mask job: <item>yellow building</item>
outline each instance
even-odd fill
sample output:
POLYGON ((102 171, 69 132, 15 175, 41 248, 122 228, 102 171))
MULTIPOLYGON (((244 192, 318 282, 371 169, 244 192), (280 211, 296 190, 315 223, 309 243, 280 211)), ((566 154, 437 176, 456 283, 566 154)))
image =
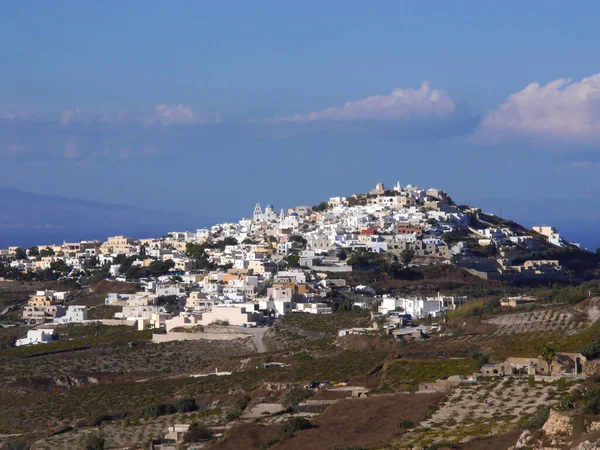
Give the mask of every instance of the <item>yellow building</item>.
POLYGON ((100 250, 105 254, 115 253, 118 254, 126 254, 132 249, 133 245, 133 240, 124 236, 116 236, 114 237, 109 237, 106 242, 101 245, 100 250))
POLYGON ((278 277, 274 279, 272 286, 275 289, 291 289, 293 294, 298 294, 303 295, 308 293, 308 289, 306 283, 298 283, 296 277, 278 277))
POLYGON ((45 294, 39 294, 34 296, 28 301, 28 305, 39 308, 43 308, 51 306, 55 303, 54 297, 50 295, 45 294))

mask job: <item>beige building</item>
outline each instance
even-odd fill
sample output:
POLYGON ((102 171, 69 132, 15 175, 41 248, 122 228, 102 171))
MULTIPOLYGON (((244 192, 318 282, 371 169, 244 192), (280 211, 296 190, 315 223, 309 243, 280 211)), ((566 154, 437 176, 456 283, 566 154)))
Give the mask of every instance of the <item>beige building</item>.
POLYGON ((214 300, 208 298, 206 295, 199 291, 192 291, 188 296, 186 302, 185 308, 189 310, 198 311, 202 312, 211 310, 215 304, 214 300))
POLYGON ((499 271, 503 274, 514 274, 526 277, 555 276, 563 272, 558 260, 534 260, 526 261, 521 265, 515 265, 517 266, 510 265, 510 261, 506 259, 498 259, 497 261, 500 266, 499 271))
POLYGON ((187 245, 188 243, 184 241, 169 241, 170 246, 175 250, 176 250, 179 252, 185 252, 187 247, 187 245))
POLYGON ((550 226, 535 226, 531 228, 533 229, 532 230, 547 237, 553 236, 552 235, 557 233, 557 231, 554 227, 550 226))
POLYGON ((254 304, 232 304, 234 305, 220 306, 216 306, 210 311, 202 314, 201 325, 208 325, 214 323, 227 323, 234 326, 240 326, 244 324, 259 324, 263 319, 263 315, 260 313, 252 310, 254 304))
POLYGON ((126 254, 130 252, 133 247, 133 240, 124 236, 117 236, 113 237, 109 237, 106 242, 101 245, 100 249, 102 253, 107 254, 126 254))
POLYGON ((504 363, 484 365, 481 369, 479 375, 490 376, 513 375, 535 375, 550 376, 573 375, 582 375, 585 364, 587 360, 584 356, 578 353, 557 353, 553 361, 549 363, 540 356, 536 358, 509 357, 504 363))
POLYGON ((64 316, 64 307, 60 305, 52 305, 43 307, 39 307, 28 305, 26 305, 23 309, 22 317, 26 322, 38 324, 46 322, 58 317, 64 316))
POLYGON ((165 436, 165 439, 173 440, 179 443, 183 442, 184 434, 189 430, 190 426, 189 424, 174 424, 168 428, 168 430, 165 436))
POLYGON ((179 315, 166 320, 165 321, 165 328, 167 332, 168 332, 176 328, 192 328, 201 324, 202 316, 187 313, 183 313, 179 315))

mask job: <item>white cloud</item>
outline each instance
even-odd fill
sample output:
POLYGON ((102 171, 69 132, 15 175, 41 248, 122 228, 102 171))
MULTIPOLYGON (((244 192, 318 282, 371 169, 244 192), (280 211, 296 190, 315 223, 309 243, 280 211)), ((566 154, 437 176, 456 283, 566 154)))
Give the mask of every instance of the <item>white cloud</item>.
POLYGON ((443 118, 453 115, 457 108, 457 101, 445 90, 431 89, 429 82, 423 81, 419 89, 407 88, 395 88, 390 95, 376 95, 354 101, 347 102, 343 105, 309 113, 285 117, 276 117, 270 122, 288 122, 303 123, 321 121, 367 121, 400 120, 415 120, 431 118, 443 118))
POLYGON ((556 79, 544 85, 532 83, 522 90, 509 96, 499 108, 490 112, 485 116, 475 137, 484 140, 503 140, 519 138, 548 139, 557 139, 571 141, 595 141, 600 139, 600 73, 573 83, 570 79, 556 79))
POLYGON ((177 104, 156 104, 154 110, 154 115, 147 123, 149 124, 160 123, 164 125, 179 124, 199 124, 218 123, 221 121, 221 117, 219 113, 210 113, 205 111, 199 112, 194 111, 189 105, 177 104))
POLYGON ((41 113, 37 111, 13 112, 0 113, 0 119, 17 122, 21 121, 28 122, 45 121, 51 123, 58 123, 66 127, 81 124, 91 125, 103 123, 118 124, 136 124, 149 126, 156 125, 198 124, 216 124, 221 122, 221 114, 207 111, 194 111, 190 105, 176 104, 156 104, 152 111, 142 112, 131 112, 123 108, 105 112, 94 111, 76 107, 63 110, 48 111, 41 113))

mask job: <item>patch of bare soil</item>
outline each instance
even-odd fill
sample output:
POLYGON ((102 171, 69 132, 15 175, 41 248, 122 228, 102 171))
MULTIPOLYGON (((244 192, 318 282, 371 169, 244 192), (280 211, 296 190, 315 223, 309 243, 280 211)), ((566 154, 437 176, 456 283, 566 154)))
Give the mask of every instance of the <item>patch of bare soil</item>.
POLYGON ((522 432, 521 430, 517 430, 495 436, 483 437, 477 437, 468 442, 456 445, 457 450, 504 450, 514 446, 522 432))
POLYGON ((222 450, 237 450, 241 449, 252 450, 260 450, 263 444, 276 436, 279 430, 280 426, 276 425, 271 425, 267 426, 259 424, 242 424, 232 428, 225 433, 225 438, 208 448, 222 450))
POLYGON ((311 422, 317 427, 311 429, 297 432, 293 438, 284 440, 271 448, 275 450, 300 450, 313 449, 331 450, 348 446, 360 446, 367 447, 382 446, 403 431, 398 428, 398 423, 403 420, 408 420, 415 424, 420 423, 445 396, 440 393, 434 394, 399 394, 378 396, 365 399, 354 399, 342 400, 328 408, 311 422))

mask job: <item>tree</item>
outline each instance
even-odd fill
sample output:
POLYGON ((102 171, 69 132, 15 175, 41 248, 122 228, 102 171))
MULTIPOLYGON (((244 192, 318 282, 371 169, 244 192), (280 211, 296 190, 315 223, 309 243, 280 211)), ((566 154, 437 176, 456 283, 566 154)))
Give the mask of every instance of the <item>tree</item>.
POLYGON ((402 264, 405 269, 409 267, 414 258, 415 254, 414 250, 410 249, 406 249, 402 251, 400 255, 400 259, 402 264))
POLYGON ((204 426, 194 423, 189 427, 188 431, 184 434, 183 441, 185 443, 191 443, 212 438, 212 432, 204 426))
POLYGON ((91 433, 87 435, 84 446, 85 450, 104 450, 105 446, 105 442, 104 438, 99 435, 95 433, 91 433))
POLYGON ((548 374, 550 374, 550 368, 551 364, 554 360, 557 354, 557 353, 556 349, 547 344, 545 344, 542 351, 542 358, 548 365, 548 374))
POLYGON ((348 256, 346 250, 343 248, 341 248, 337 253, 337 257, 341 260, 346 260, 348 256))
POLYGON ((16 260, 20 260, 27 259, 27 254, 24 248, 20 247, 18 247, 15 251, 14 256, 16 260))
POLYGON ((194 398, 181 398, 176 401, 175 406, 175 407, 179 413, 185 413, 195 411, 199 408, 198 407, 196 403, 194 398))
POLYGON ((318 212, 322 212, 328 209, 328 203, 324 202, 322 202, 312 208, 314 211, 318 212))
POLYGON ((151 275, 156 276, 164 275, 169 272, 169 270, 176 266, 175 265, 174 260, 169 259, 165 261, 153 261, 148 267, 148 271, 151 275))
POLYGON ((55 253, 53 249, 49 247, 43 248, 45 249, 40 250, 40 256, 42 257, 53 256, 55 253))
POLYGON ((28 253, 30 257, 36 257, 40 255, 39 248, 36 246, 31 246, 33 247, 29 248, 28 253))
POLYGON ((66 274, 70 271, 70 267, 66 265, 62 259, 57 259, 57 260, 51 263, 50 265, 50 269, 55 272, 59 273, 66 274))
POLYGON ((300 267, 300 266, 299 262, 300 258, 298 254, 289 254, 285 259, 286 262, 289 267, 300 267))
POLYGON ((304 246, 306 246, 307 242, 307 240, 303 237, 299 235, 292 235, 287 239, 291 242, 296 242, 301 244, 304 246))

